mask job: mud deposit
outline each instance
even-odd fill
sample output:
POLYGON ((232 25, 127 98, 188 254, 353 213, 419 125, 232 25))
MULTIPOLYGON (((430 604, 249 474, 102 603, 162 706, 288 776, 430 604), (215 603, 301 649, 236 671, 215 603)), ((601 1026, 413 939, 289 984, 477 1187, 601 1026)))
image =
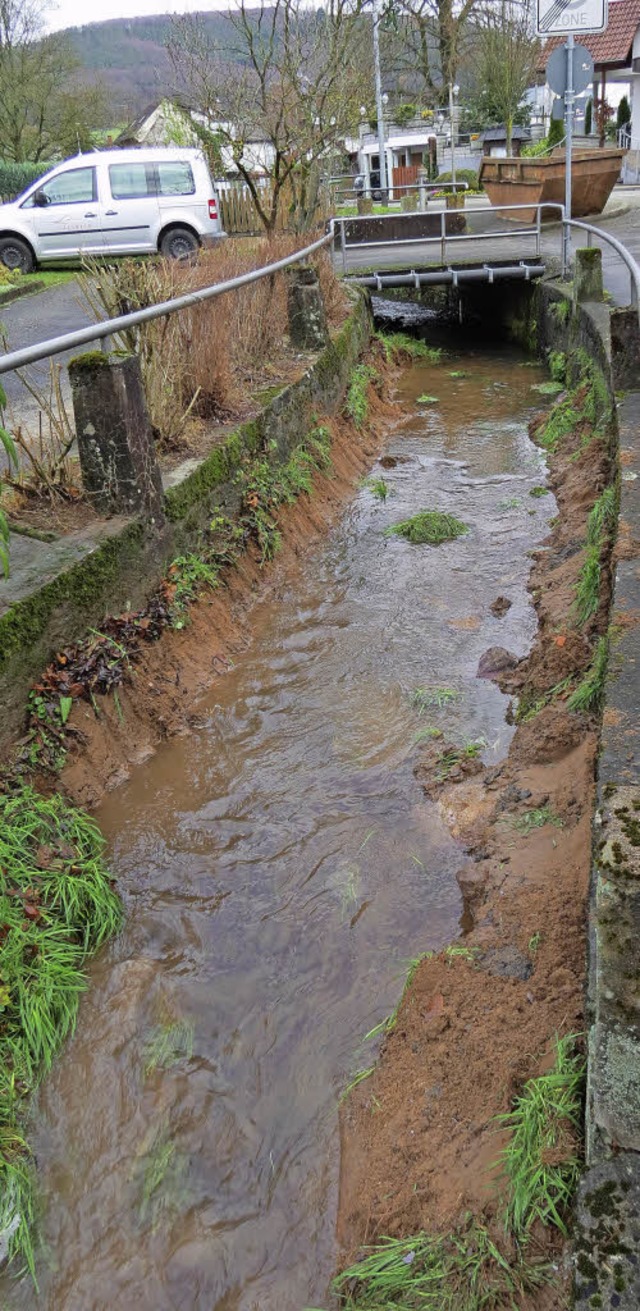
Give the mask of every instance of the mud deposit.
MULTIPOLYGON (((122 701, 123 725, 110 712, 67 777, 77 796, 92 796, 87 760, 96 762, 95 794, 130 774, 97 809, 127 910, 126 930, 95 963, 76 1034, 40 1091, 31 1134, 42 1179, 45 1244, 39 1299, 25 1281, 0 1285, 1 1306, 69 1311, 135 1307, 143 1311, 296 1311, 327 1304, 326 1284, 336 1263, 335 1230, 339 1183, 338 1096, 356 1070, 373 1064, 377 1047, 362 1036, 397 1005, 409 959, 457 938, 462 913, 483 956, 478 967, 440 957, 420 970, 378 1072, 345 1103, 340 1238, 349 1247, 377 1234, 442 1223, 463 1204, 483 1205, 490 1188, 483 1165, 496 1150, 486 1119, 505 1105, 512 1081, 536 1065, 555 1027, 576 1023, 594 737, 567 729, 559 749, 532 756, 525 744, 503 765, 514 731, 505 720, 510 693, 476 674, 481 655, 498 644, 521 660, 531 649, 537 621, 527 590, 532 550, 544 538, 556 503, 528 493, 545 480, 543 457, 526 435, 541 374, 498 352, 417 366, 404 376, 384 455, 372 472, 388 486, 385 501, 362 486, 321 547, 306 548, 301 526, 306 498, 292 511, 296 549, 273 575, 277 587, 253 605, 250 643, 240 618, 242 585, 196 611, 193 627, 172 646, 173 671, 185 665, 185 688, 210 685, 196 705, 160 669, 162 641, 144 669, 122 701), (485 770, 429 799, 419 775, 425 735, 434 727, 459 748, 477 742, 485 770), (385 528, 425 507, 448 510, 469 526, 467 535, 436 549, 385 536, 385 528), (546 796, 563 821, 525 838, 510 823, 517 810, 546 796), (189 702, 190 731, 165 742, 137 769, 131 763, 156 745, 160 730, 186 726, 189 702), (466 845, 482 857, 465 867, 463 904, 458 880, 466 845), (526 944, 537 930, 541 946, 530 969, 526 944), (155 698, 156 720, 142 707, 155 698)), ((248 563, 248 591, 257 577, 248 563)))

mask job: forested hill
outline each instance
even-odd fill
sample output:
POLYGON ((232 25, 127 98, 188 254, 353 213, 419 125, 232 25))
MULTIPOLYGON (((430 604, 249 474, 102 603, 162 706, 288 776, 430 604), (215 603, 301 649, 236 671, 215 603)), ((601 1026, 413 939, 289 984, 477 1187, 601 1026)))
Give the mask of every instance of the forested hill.
MULTIPOLYGON (((168 92, 172 85, 171 67, 165 48, 171 21, 168 15, 127 19, 116 19, 71 29, 67 33, 81 66, 104 83, 109 93, 109 101, 118 118, 129 121, 159 96, 168 92)), ((202 15, 212 38, 224 41, 227 30, 224 15, 213 12, 202 15)))

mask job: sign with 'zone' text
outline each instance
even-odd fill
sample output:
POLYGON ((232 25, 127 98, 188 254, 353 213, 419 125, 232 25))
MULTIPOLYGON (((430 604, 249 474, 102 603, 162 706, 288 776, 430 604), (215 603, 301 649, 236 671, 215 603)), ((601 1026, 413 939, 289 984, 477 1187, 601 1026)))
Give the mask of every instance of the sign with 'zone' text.
POLYGON ((607 0, 536 0, 536 29, 538 34, 549 37, 560 35, 565 36, 604 32, 608 22, 607 0))

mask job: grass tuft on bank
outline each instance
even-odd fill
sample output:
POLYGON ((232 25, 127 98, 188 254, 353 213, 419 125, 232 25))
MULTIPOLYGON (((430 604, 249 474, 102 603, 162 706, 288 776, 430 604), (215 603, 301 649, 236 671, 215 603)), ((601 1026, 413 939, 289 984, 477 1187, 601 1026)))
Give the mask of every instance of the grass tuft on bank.
POLYGON ((511 1111, 496 1118, 500 1127, 510 1133, 510 1139, 500 1158, 508 1186, 508 1199, 505 1221, 507 1231, 520 1241, 526 1237, 535 1221, 554 1226, 565 1235, 567 1231, 565 1217, 569 1210, 580 1172, 579 1147, 585 1060, 576 1051, 576 1036, 570 1034, 556 1040, 554 1066, 549 1072, 528 1081, 511 1111))
POLYGON ((500 1158, 507 1189, 502 1233, 490 1230, 470 1218, 448 1235, 419 1233, 403 1239, 386 1237, 363 1251, 362 1258, 336 1276, 332 1286, 346 1311, 477 1311, 493 1311, 522 1304, 520 1300, 553 1280, 553 1269, 536 1255, 537 1244, 528 1245, 532 1227, 536 1221, 566 1233, 566 1221, 579 1173, 579 1143, 585 1063, 576 1050, 575 1034, 556 1039, 553 1069, 528 1081, 509 1112, 495 1118, 497 1127, 511 1136, 500 1158))
POLYGON ((438 545, 464 535, 469 531, 467 526, 453 515, 435 510, 423 510, 410 518, 393 525, 385 530, 386 536, 400 536, 414 544, 423 544, 438 545))
POLYGON ((550 1270, 544 1263, 528 1262, 520 1254, 510 1262, 492 1239, 487 1229, 479 1224, 470 1224, 465 1228, 445 1236, 418 1234, 405 1239, 384 1238, 359 1261, 340 1274, 334 1281, 333 1288, 347 1311, 373 1311, 378 1308, 388 1311, 492 1311, 515 1304, 514 1300, 550 1281, 550 1270))
POLYGON ((27 1099, 51 1065, 62 1043, 74 1030, 80 998, 87 984, 83 968, 85 959, 121 927, 122 908, 103 863, 104 840, 93 821, 58 795, 46 798, 27 785, 12 794, 0 794, 0 1230, 10 1230, 9 1256, 20 1258, 36 1280, 32 1228, 34 1216, 34 1179, 31 1155, 21 1127, 27 1099))

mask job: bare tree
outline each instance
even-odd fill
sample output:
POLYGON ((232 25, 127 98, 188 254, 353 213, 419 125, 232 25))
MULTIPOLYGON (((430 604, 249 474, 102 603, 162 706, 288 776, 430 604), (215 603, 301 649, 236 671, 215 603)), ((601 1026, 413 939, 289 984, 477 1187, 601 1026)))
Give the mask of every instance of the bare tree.
POLYGON ((52 149, 76 149, 86 143, 87 124, 99 111, 100 89, 74 85, 78 64, 63 34, 44 35, 44 4, 39 0, 0 0, 0 155, 16 161, 30 160, 36 163, 50 155, 52 149))
POLYGON ((396 0, 396 4, 390 3, 389 10, 395 21, 391 25, 387 40, 392 65, 400 75, 418 76, 420 91, 428 102, 435 106, 447 103, 449 85, 455 83, 464 58, 472 19, 487 6, 488 0, 396 0))
POLYGON ((485 12, 478 47, 478 70, 480 82, 489 97, 506 129, 506 154, 511 155, 514 117, 527 89, 535 79, 537 66, 540 60, 540 43, 534 33, 528 0, 521 4, 518 0, 500 0, 500 4, 485 12))
POLYGON ((328 0, 323 10, 311 10, 304 0, 277 0, 268 8, 252 9, 245 0, 238 0, 229 17, 229 39, 223 48, 210 39, 200 16, 188 15, 174 19, 168 48, 179 90, 212 126, 251 193, 257 213, 267 232, 276 229, 285 203, 289 206, 292 227, 303 231, 315 212, 320 164, 358 123, 358 106, 370 93, 371 57, 362 58, 362 44, 367 34, 360 17, 363 0, 328 0), (258 175, 261 163, 269 168, 270 188, 261 187, 258 175))

